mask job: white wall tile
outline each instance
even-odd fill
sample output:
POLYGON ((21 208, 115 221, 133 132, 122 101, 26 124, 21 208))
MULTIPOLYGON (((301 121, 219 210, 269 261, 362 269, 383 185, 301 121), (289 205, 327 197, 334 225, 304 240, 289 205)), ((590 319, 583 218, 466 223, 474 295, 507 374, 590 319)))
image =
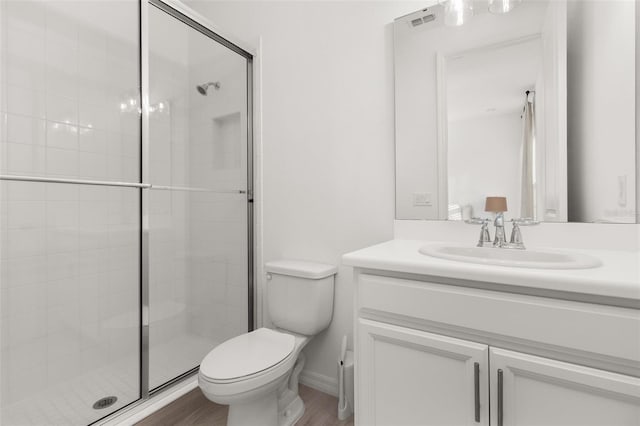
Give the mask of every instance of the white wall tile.
MULTIPOLYGON (((98 99, 98 100, 91 99, 89 100, 79 100, 79 125, 85 127, 103 130, 108 130, 106 117, 106 109, 103 100, 98 99)), ((110 129, 116 131, 120 129, 110 129)))
POLYGON ((9 229, 32 228, 43 228, 45 224, 46 213, 44 201, 13 201, 8 203, 8 219, 7 224, 9 229))
POLYGON ((62 176, 75 177, 78 175, 79 165, 79 153, 75 150, 71 150, 52 148, 48 147, 46 151, 46 170, 48 175, 57 175, 62 176))
POLYGON ((64 228, 77 229, 79 222, 79 201, 48 201, 46 204, 46 222, 48 228, 64 228))
MULTIPOLYGON (((108 177, 107 170, 107 156, 103 154, 88 152, 79 152, 79 166, 78 175, 82 178, 86 178, 100 180, 104 180, 108 177)), ((134 180, 128 180, 132 182, 134 180)))
MULTIPOLYGON (((43 32, 35 28, 28 29, 24 28, 20 28, 15 25, 11 25, 7 31, 7 39, 6 46, 7 52, 10 56, 23 58, 36 63, 42 63, 45 55, 45 41, 43 32)), ((11 23, 14 24, 15 20, 11 23)))
POLYGON ((75 277, 79 272, 79 253, 69 252, 65 253, 48 253, 46 257, 47 279, 50 282, 75 277))
POLYGON ((76 125, 78 124, 78 100, 67 96, 62 96, 50 94, 47 94, 46 99, 46 116, 47 120, 76 125))
POLYGON ((98 153, 102 154, 106 154, 107 150, 107 145, 108 141, 107 138, 108 134, 104 130, 94 129, 89 129, 81 128, 79 131, 79 149, 82 151, 98 153))
MULTIPOLYGON (((47 282, 46 289, 46 307, 50 310, 62 306, 62 310, 68 312, 78 311, 75 315, 79 316, 79 307, 77 303, 78 293, 79 287, 77 278, 75 276, 59 280, 47 282)), ((68 320, 66 324, 58 325, 52 323, 50 317, 48 320, 49 333, 56 331, 58 326, 75 328, 79 322, 79 317, 73 322, 68 320)))
POLYGON ((63 253, 77 251, 79 248, 79 236, 77 228, 58 227, 54 228, 50 228, 46 230, 46 250, 50 253, 63 253))
MULTIPOLYGON (((114 327, 113 316, 104 316, 105 323, 98 322, 100 312, 114 314, 123 309, 137 311, 139 268, 138 190, 134 190, 25 182, 2 182, 1 187, 0 214, 2 235, 1 298, 2 394, 1 409, 24 398, 35 398, 33 383, 38 383, 38 392, 62 384, 107 363, 123 363, 122 359, 108 359, 108 342, 116 345, 113 356, 138 351, 137 312, 133 312, 135 321, 128 327, 114 327)), ((84 6, 80 3, 13 1, 3 3, 2 90, 0 125, 0 172, 6 173, 106 179, 110 170, 113 179, 134 178, 133 165, 139 169, 138 150, 123 141, 136 142, 140 116, 134 112, 125 118, 119 110, 119 101, 138 88, 137 55, 138 30, 135 26, 136 1, 109 5, 103 10, 120 14, 124 21, 131 19, 131 35, 125 30, 119 37, 131 37, 132 43, 107 43, 108 33, 79 20, 97 17, 111 19, 110 15, 97 13, 101 3, 84 6), (133 55, 133 59, 116 69, 118 55, 133 55), (114 143, 111 168, 107 168, 108 143, 114 143), (107 51, 111 56, 112 76, 107 65, 107 51), (66 7, 73 7, 73 13, 63 12, 66 7)), ((35 413, 42 407, 34 406, 28 416, 34 424, 69 424, 69 419, 61 417, 38 418, 35 413)), ((135 354, 130 354, 132 369, 138 369, 135 354)), ((61 407, 69 414, 77 408, 61 407)), ((131 385, 135 391, 137 377, 131 385)))
POLYGON ((46 134, 48 147, 65 149, 70 150, 78 150, 78 126, 63 124, 55 122, 47 122, 47 132, 46 134))
MULTIPOLYGON (((15 348, 19 346, 30 342, 36 339, 41 338, 46 336, 46 327, 47 321, 45 308, 32 311, 31 313, 19 313, 12 315, 10 315, 11 327, 8 334, 9 343, 10 347, 15 348)), ((5 333, 3 339, 7 337, 5 333)))
POLYGON ((6 143, 7 161, 7 172, 15 174, 32 175, 44 175, 46 168, 46 149, 41 146, 10 143, 6 143))
POLYGON ((6 112, 40 118, 46 118, 46 97, 44 91, 39 91, 8 84, 6 92, 6 112))
POLYGON ((44 183, 9 181, 7 181, 2 183, 6 186, 6 190, 1 194, 6 201, 37 201, 45 199, 46 187, 44 183))
POLYGON ((8 258, 31 257, 44 255, 46 251, 45 243, 46 241, 46 232, 44 228, 40 229, 36 228, 37 229, 18 229, 8 230, 5 236, 7 247, 6 254, 8 258))
POLYGON ((13 317, 20 315, 32 314, 45 308, 47 303, 46 294, 43 290, 45 286, 42 284, 33 284, 29 285, 9 287, 8 298, 9 303, 8 307, 10 316, 13 317))
POLYGON ((46 89, 45 69, 42 63, 22 56, 7 54, 6 67, 6 73, 5 77, 8 84, 22 87, 34 90, 41 91, 46 89))
POLYGON ((12 114, 7 114, 7 133, 6 140, 7 142, 28 144, 37 145, 45 145, 46 139, 46 122, 43 120, 31 117, 12 114))
POLYGON ((10 259, 3 262, 3 272, 7 274, 2 276, 7 288, 10 287, 41 283, 45 282, 47 278, 47 260, 46 256, 29 257, 10 259))

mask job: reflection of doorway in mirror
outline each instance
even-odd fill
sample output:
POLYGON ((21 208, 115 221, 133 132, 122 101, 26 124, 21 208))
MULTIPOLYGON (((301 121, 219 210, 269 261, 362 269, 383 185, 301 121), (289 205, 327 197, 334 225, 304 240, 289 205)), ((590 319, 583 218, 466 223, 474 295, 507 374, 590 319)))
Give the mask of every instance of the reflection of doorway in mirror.
POLYGON ((446 170, 448 219, 453 220, 484 216, 483 206, 485 197, 491 194, 499 194, 506 197, 512 207, 508 214, 512 217, 536 217, 535 207, 536 161, 533 94, 542 85, 542 41, 538 34, 450 55, 441 59, 443 72, 437 76, 444 87, 446 110, 446 140, 441 141, 447 153, 446 170))
POLYGON ((540 11, 537 31, 528 35, 521 35, 482 45, 473 45, 465 49, 437 54, 438 120, 438 141, 439 163, 447 167, 440 167, 439 190, 446 197, 440 201, 447 211, 439 212, 440 219, 466 219, 465 214, 451 216, 449 212, 470 212, 471 216, 484 217, 481 207, 485 196, 492 194, 500 194, 507 197, 512 208, 508 215, 511 219, 524 217, 548 221, 566 221, 567 212, 566 177, 567 173, 566 150, 566 6, 563 2, 550 2, 540 11))

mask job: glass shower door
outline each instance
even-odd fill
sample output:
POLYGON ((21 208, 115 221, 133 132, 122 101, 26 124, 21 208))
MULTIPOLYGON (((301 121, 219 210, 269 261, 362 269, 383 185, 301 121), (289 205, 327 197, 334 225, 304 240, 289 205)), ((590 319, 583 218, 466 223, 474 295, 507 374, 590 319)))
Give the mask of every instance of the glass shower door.
POLYGON ((151 2, 149 9, 149 98, 148 181, 152 186, 148 196, 149 296, 149 389, 154 389, 196 368, 211 349, 222 341, 247 331, 249 326, 247 169, 248 145, 248 64, 246 58, 210 37, 202 28, 167 13, 160 2, 151 2))
POLYGON ((0 117, 0 242, 0 325, 0 425, 87 425, 140 398, 140 204, 139 23, 139 1, 5 1, 0 2, 2 77, 0 117))

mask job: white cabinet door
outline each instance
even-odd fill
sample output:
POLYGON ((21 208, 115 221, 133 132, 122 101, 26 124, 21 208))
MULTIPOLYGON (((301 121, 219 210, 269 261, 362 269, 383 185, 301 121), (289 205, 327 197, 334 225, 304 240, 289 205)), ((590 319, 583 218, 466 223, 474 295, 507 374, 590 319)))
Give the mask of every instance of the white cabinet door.
POLYGON ((369 426, 438 425, 488 425, 488 345, 481 344, 363 319, 358 319, 357 388, 356 421, 358 425, 369 426))
POLYGON ((549 359, 495 348, 490 348, 491 379, 491 424, 495 426, 590 426, 614 426, 621 425, 636 426, 640 425, 640 378, 632 377, 549 359))

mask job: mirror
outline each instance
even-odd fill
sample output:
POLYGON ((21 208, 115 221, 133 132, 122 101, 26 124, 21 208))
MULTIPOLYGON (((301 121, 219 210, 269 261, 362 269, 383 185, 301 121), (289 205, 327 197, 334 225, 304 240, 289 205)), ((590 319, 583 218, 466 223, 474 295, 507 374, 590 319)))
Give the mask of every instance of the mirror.
POLYGON ((394 21, 396 139, 396 219, 467 220, 476 217, 491 217, 484 209, 486 197, 497 196, 507 198, 506 218, 528 218, 539 221, 568 222, 636 223, 637 176, 636 169, 636 5, 634 1, 564 1, 450 0, 441 4, 437 3, 394 21), (516 5, 506 13, 489 12, 489 4, 516 5), (455 14, 459 5, 466 14, 455 14))

